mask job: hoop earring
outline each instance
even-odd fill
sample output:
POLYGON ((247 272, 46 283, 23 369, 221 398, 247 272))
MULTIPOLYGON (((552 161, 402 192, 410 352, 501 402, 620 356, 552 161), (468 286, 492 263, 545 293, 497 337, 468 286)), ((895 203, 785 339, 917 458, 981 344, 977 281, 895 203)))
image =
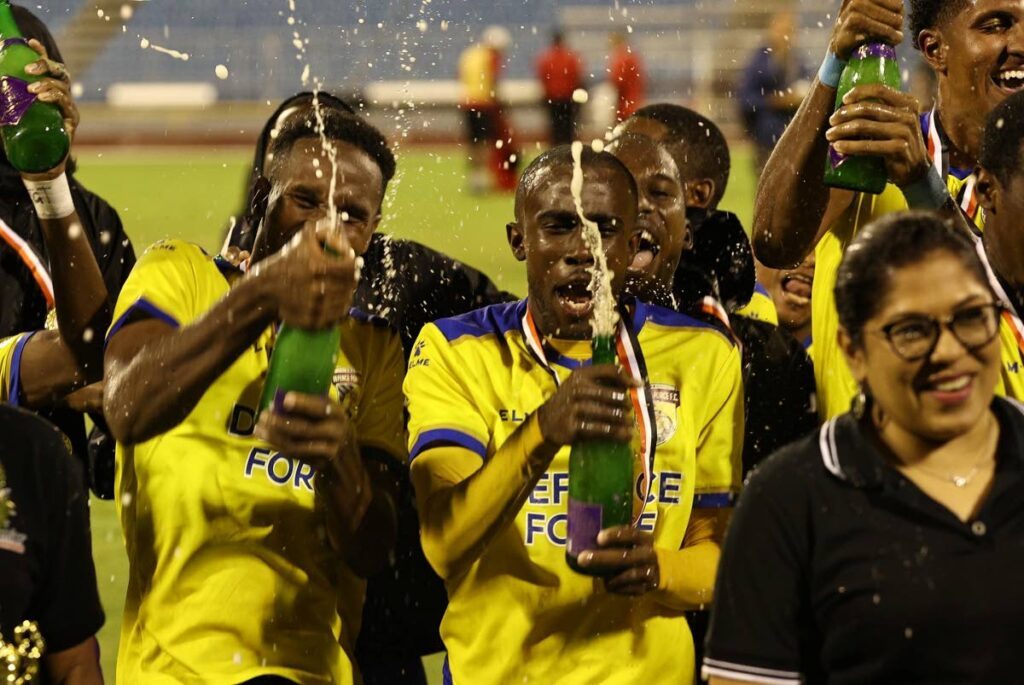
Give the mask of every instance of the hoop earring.
POLYGON ((867 386, 862 384, 858 393, 852 401, 850 411, 857 420, 861 420, 870 413, 870 410, 873 403, 873 399, 867 386))

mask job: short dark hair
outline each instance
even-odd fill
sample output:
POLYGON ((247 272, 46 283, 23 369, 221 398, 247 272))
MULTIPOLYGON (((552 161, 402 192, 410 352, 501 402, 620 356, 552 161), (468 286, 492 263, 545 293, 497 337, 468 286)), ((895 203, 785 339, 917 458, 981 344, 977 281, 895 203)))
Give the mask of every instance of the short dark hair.
POLYGON ((1012 176, 1024 171, 1021 166, 1021 148, 1024 141, 1024 92, 1018 92, 1007 97, 989 113, 986 119, 979 158, 979 164, 997 177, 1002 184, 1007 184, 1012 176))
MULTIPOLYGON (((375 161, 382 174, 382 191, 386 190, 388 182, 393 178, 396 168, 396 162, 386 140, 380 131, 359 116, 332 108, 323 108, 321 112, 323 134, 328 140, 348 143, 360 149, 375 161)), ((298 141, 320 138, 319 125, 315 112, 311 111, 300 116, 289 118, 284 124, 270 144, 269 151, 276 161, 286 156, 298 141)))
POLYGON ((917 39, 922 30, 939 27, 966 7, 970 0, 909 0, 908 27, 912 44, 917 48, 917 39))
MULTIPOLYGON (((570 145, 561 145, 549 149, 533 160, 523 173, 517 186, 515 198, 515 216, 518 221, 526 197, 533 190, 543 171, 553 167, 564 166, 572 169, 574 163, 570 145)), ((581 164, 585 169, 599 167, 609 169, 623 178, 633 201, 635 207, 638 203, 639 192, 635 178, 625 165, 615 156, 606 151, 596 152, 589 146, 584 145, 581 155, 581 164)))
POLYGON ((871 223, 858 233, 845 252, 839 267, 834 293, 839 322, 857 346, 862 343, 865 323, 877 313, 887 294, 893 273, 901 268, 923 262, 939 251, 947 252, 958 259, 980 282, 988 287, 987 274, 979 259, 973 241, 952 223, 931 212, 910 211, 888 214, 871 223))
POLYGON ((668 103, 659 103, 642 107, 632 115, 662 123, 668 130, 668 134, 662 142, 676 161, 684 181, 700 178, 711 178, 715 184, 715 193, 711 202, 711 208, 716 207, 724 195, 731 169, 731 157, 726 139, 716 124, 708 118, 686 107, 668 103))

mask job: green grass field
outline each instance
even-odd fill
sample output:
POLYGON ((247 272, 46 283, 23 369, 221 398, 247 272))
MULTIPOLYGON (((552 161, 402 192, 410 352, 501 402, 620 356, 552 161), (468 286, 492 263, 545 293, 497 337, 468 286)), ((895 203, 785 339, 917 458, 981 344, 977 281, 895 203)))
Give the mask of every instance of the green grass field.
MULTIPOLYGON (((240 205, 250 152, 199 148, 176 151, 108 149, 80 151, 78 179, 117 208, 138 254, 157 239, 173 237, 194 241, 210 251, 218 250, 228 218, 240 205)), ((395 236, 417 240, 447 253, 487 272, 502 288, 524 295, 526 274, 507 249, 504 226, 513 214, 510 195, 472 196, 464 193, 464 164, 457 147, 432 149, 418 148, 399 152, 399 174, 389 190, 382 230, 395 236)), ((102 600, 108 617, 100 636, 104 670, 109 682, 113 682, 119 626, 127 576, 127 561, 113 503, 94 500, 92 510, 93 548, 102 600)), ((733 177, 721 207, 735 211, 749 228, 755 182, 749 155, 742 147, 734 154, 733 177)), ((432 683, 440 683, 440 658, 426 660, 432 683)))

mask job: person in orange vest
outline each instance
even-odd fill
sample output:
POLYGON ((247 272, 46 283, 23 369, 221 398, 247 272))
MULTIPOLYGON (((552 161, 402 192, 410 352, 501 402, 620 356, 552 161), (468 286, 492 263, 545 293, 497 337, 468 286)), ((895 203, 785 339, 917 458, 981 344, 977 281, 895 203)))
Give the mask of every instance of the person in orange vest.
POLYGON ((616 90, 617 95, 616 114, 616 123, 624 121, 637 110, 645 98, 646 80, 644 64, 636 52, 628 43, 625 34, 615 31, 610 38, 611 52, 608 64, 609 80, 616 90))
POLYGON ((502 26, 489 26, 483 33, 480 40, 465 49, 460 56, 459 67, 459 78, 462 88, 462 108, 467 126, 469 173, 469 190, 474 193, 484 192, 491 187, 488 171, 489 161, 502 127, 501 114, 497 92, 503 54, 511 42, 511 34, 502 26))
POLYGON ((556 29, 552 35, 551 45, 537 58, 536 69, 537 77, 543 87, 545 103, 549 114, 552 146, 570 144, 575 137, 579 105, 573 99, 574 92, 583 86, 582 74, 584 65, 578 54, 565 45, 563 32, 556 29))

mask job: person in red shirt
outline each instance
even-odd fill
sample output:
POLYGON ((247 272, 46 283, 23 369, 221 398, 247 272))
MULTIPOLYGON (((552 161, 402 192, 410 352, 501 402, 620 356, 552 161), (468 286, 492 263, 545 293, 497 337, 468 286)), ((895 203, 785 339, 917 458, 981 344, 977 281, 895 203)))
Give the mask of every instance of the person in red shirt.
POLYGON ((610 38, 611 52, 608 65, 609 80, 617 91, 616 122, 622 122, 634 113, 642 103, 645 96, 646 80, 643 62, 628 43, 623 33, 613 33, 610 38))
POLYGON ((559 30, 554 30, 551 45, 537 58, 536 69, 537 77, 543 88, 551 126, 551 145, 555 146, 571 143, 575 137, 579 106, 573 99, 574 92, 583 86, 582 76, 583 66, 580 57, 565 44, 563 33, 559 30))

